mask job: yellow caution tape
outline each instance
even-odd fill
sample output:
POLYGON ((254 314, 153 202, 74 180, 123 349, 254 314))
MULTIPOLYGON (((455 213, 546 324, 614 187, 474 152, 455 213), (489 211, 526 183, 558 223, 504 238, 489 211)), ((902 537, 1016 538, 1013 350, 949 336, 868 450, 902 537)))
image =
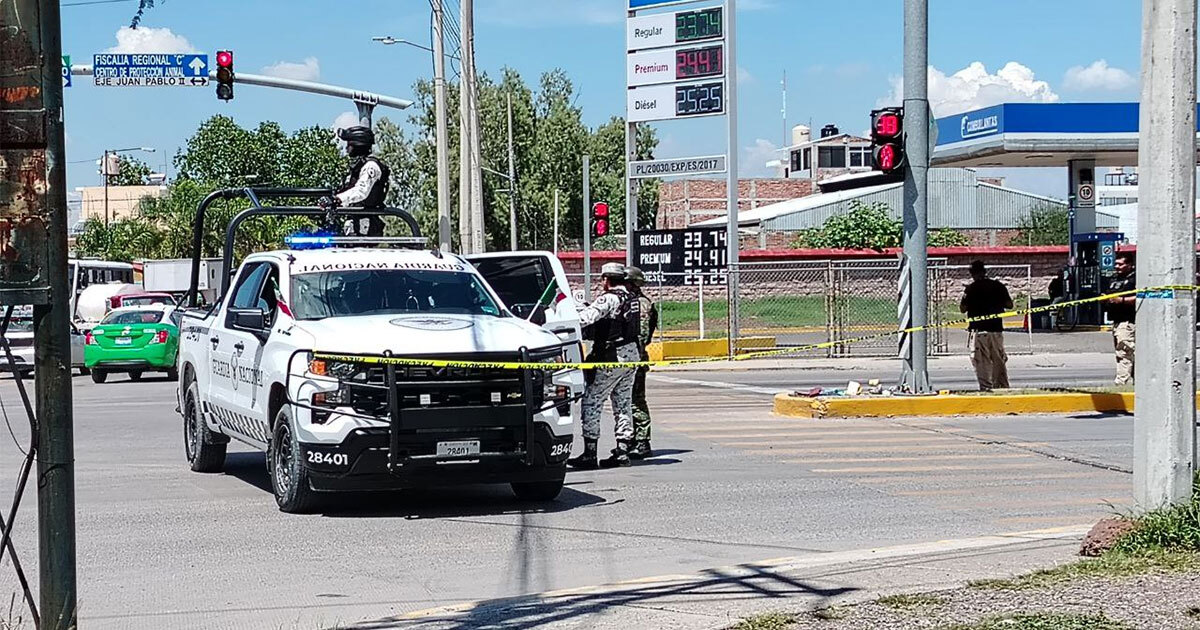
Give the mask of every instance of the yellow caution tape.
POLYGON ((311 357, 316 360, 384 365, 437 367, 441 368, 518 369, 554 370, 567 369, 581 369, 585 370, 673 366, 730 361, 742 361, 785 356, 809 351, 856 344, 901 334, 944 328, 988 320, 1018 317, 1122 297, 1136 296, 1142 299, 1173 299, 1177 292, 1193 293, 1200 289, 1197 285, 1166 285, 1144 289, 1135 289, 1026 309, 1013 310, 993 315, 955 320, 936 325, 915 326, 881 333, 773 350, 749 352, 731 357, 713 357, 651 361, 619 362, 497 362, 349 354, 314 351, 311 357))

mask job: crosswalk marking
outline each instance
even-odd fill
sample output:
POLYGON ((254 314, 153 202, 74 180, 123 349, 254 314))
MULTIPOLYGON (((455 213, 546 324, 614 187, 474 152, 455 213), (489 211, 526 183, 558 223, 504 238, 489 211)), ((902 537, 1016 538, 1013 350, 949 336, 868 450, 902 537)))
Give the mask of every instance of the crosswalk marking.
POLYGON ((1016 453, 997 453, 993 454, 979 453, 972 453, 968 454, 931 454, 919 456, 898 456, 860 457, 808 458, 801 460, 788 460, 793 463, 818 464, 849 463, 889 462, 902 462, 909 461, 920 462, 950 460, 961 460, 1030 459, 1038 457, 1032 454, 1016 453))
MULTIPOLYGON (((887 473, 907 473, 957 471, 970 471, 979 470, 984 467, 978 464, 974 465, 951 465, 923 466, 892 466, 833 468, 814 468, 810 471, 817 473, 843 474, 864 473, 876 474, 887 473)), ((1026 463, 1007 463, 985 466, 989 471, 999 472, 1022 469, 1044 468, 1046 463, 1038 462, 1030 462, 1026 463)))

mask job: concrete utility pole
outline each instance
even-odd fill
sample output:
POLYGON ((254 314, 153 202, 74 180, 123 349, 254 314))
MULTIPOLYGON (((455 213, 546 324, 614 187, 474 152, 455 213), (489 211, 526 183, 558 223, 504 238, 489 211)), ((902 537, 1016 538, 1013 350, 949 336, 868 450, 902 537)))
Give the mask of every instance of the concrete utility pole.
POLYGON ((451 251, 451 235, 447 107, 447 95, 445 75, 444 32, 444 11, 443 0, 430 0, 433 11, 433 39, 436 139, 438 223, 438 236, 439 248, 443 251, 451 251))
POLYGON ((512 100, 510 92, 507 97, 508 164, 510 231, 510 251, 518 250, 517 227, 516 196, 517 192, 515 174, 515 154, 513 136, 513 123, 512 100))
POLYGON ((471 73, 471 62, 473 58, 473 48, 470 40, 472 11, 471 0, 465 0, 460 3, 460 48, 461 52, 460 101, 460 122, 459 129, 460 149, 459 172, 459 210, 460 252, 465 253, 474 253, 474 219, 472 193, 471 131, 471 96, 474 92, 474 82, 471 73))
POLYGON ((473 0, 460 0, 461 15, 460 19, 462 47, 462 93, 465 97, 466 111, 462 124, 469 129, 466 137, 469 168, 466 172, 469 185, 470 236, 472 253, 482 253, 486 251, 485 235, 486 231, 483 202, 482 165, 477 94, 477 80, 474 47, 473 0))
MULTIPOLYGON (((1195 284, 1194 220, 1196 151, 1196 0, 1143 0, 1142 87, 1139 127, 1139 171, 1141 198, 1138 216, 1139 241, 1137 267, 1138 288, 1195 284)), ((1137 311, 1136 328, 1139 332, 1135 375, 1134 481, 1136 502, 1144 510, 1187 501, 1191 495, 1195 460, 1195 340, 1196 304, 1192 291, 1146 291, 1137 311)))
MULTIPOLYGON (((906 274, 909 287, 909 323, 901 322, 902 326, 923 326, 928 323, 927 212, 927 184, 929 161, 929 109, 927 92, 928 40, 928 0, 904 0, 904 54, 903 69, 905 149, 908 163, 905 169, 903 222, 904 234, 902 274, 906 274)), ((927 333, 923 329, 910 335, 905 355, 901 386, 913 392, 928 392, 930 387, 927 365, 927 333)))
POLYGON ((727 36, 726 57, 726 67, 734 69, 726 82, 728 144, 727 203, 728 274, 727 279, 729 344, 728 352, 730 357, 736 356, 737 350, 739 307, 738 270, 740 247, 738 235, 739 197, 739 164, 738 119, 737 53, 736 0, 726 0, 727 15, 726 20, 727 36))

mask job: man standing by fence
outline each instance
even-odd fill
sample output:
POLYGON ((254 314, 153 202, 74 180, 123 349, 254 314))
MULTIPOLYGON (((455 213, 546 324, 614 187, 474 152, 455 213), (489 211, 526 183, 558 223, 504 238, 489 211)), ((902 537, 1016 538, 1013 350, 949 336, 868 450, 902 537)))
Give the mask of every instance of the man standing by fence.
MULTIPOLYGON (((972 361, 981 391, 1009 388, 1006 363, 1007 359, 1003 338, 1003 319, 996 317, 969 322, 970 342, 973 347, 972 361)), ((970 318, 977 318, 997 315, 1013 308, 1013 302, 1005 285, 999 281, 988 277, 984 262, 976 260, 970 265, 970 272, 973 281, 966 286, 959 309, 970 318)))
MULTIPOLYGON (((1106 300, 1105 307, 1111 321, 1117 367, 1116 385, 1128 385, 1134 383, 1135 339, 1135 324, 1137 305, 1137 295, 1124 295, 1106 300)), ((1109 294, 1136 290, 1135 262, 1133 254, 1127 252, 1119 254, 1116 259, 1114 269, 1117 275, 1110 284, 1108 290, 1109 294)))
MULTIPOLYGON (((642 459, 652 456, 652 450, 650 445, 651 433, 651 417, 646 394, 646 381, 649 366, 642 366, 637 369, 633 391, 633 414, 634 444, 628 455, 633 459, 642 459)), ((658 322, 658 314, 656 306, 642 291, 645 281, 644 274, 640 268, 630 266, 627 270, 628 289, 634 294, 640 305, 640 318, 639 347, 642 361, 649 361, 647 347, 652 341, 658 322)))

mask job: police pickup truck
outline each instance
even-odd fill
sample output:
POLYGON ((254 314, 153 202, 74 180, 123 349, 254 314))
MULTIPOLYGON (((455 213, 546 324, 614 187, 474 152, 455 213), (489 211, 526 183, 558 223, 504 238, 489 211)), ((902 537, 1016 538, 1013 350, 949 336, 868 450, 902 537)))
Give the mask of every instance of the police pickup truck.
POLYGON ((329 236, 323 248, 261 252, 246 256, 219 300, 206 310, 185 310, 181 324, 179 408, 183 418, 186 456, 193 472, 220 472, 230 438, 266 452, 273 492, 281 511, 304 512, 317 509, 324 493, 469 483, 509 483, 519 499, 553 500, 562 488, 584 381, 582 372, 574 368, 516 369, 497 366, 442 367, 400 362, 396 358, 480 362, 560 363, 581 361, 578 318, 561 263, 547 252, 509 252, 470 259, 442 252, 348 246, 329 236))

